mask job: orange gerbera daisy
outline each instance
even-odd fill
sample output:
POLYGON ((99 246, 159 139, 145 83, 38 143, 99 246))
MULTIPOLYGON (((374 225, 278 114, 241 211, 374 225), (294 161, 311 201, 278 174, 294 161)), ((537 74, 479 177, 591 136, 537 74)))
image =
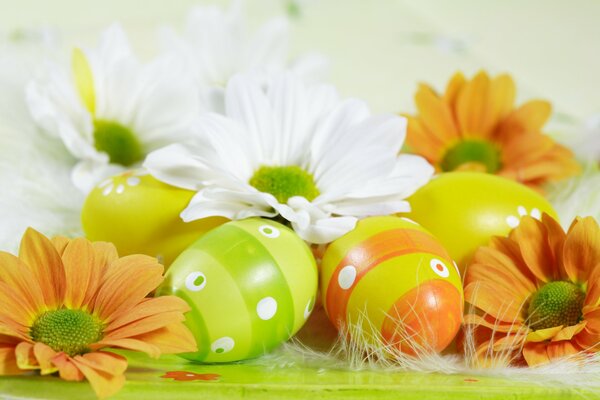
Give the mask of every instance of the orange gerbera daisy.
POLYGON ((439 95, 429 86, 421 84, 415 96, 418 116, 409 117, 407 142, 413 151, 423 156, 440 171, 469 170, 497 174, 523 183, 538 190, 546 182, 561 179, 577 173, 579 169, 571 151, 555 142, 540 131, 551 114, 551 106, 547 101, 533 100, 514 108, 516 88, 510 75, 500 75, 492 79, 483 70, 469 81, 460 73, 456 73, 450 81, 443 95, 439 95))
POLYGON ((489 246, 480 248, 476 254, 473 263, 467 268, 465 280, 465 299, 478 310, 466 316, 465 323, 475 326, 475 340, 479 356, 490 359, 496 354, 510 354, 522 358, 530 366, 546 363, 555 359, 583 352, 597 352, 600 348, 600 229, 596 221, 590 217, 575 220, 567 233, 549 215, 544 215, 541 222, 529 216, 523 218, 520 225, 512 231, 508 238, 495 237, 489 246))
POLYGON ((99 397, 105 397, 116 393, 123 385, 127 361, 123 356, 100 350, 107 348, 120 348, 146 352, 156 358, 162 353, 174 353, 196 351, 195 339, 183 323, 183 313, 190 309, 184 301, 174 296, 144 298, 163 281, 163 267, 152 257, 135 255, 119 258, 113 244, 101 242, 92 243, 82 238, 72 240, 62 237, 55 238, 51 241, 33 229, 28 229, 21 242, 19 257, 0 251, 0 375, 19 374, 29 370, 39 370, 43 375, 58 372, 61 378, 74 381, 88 380, 99 397))

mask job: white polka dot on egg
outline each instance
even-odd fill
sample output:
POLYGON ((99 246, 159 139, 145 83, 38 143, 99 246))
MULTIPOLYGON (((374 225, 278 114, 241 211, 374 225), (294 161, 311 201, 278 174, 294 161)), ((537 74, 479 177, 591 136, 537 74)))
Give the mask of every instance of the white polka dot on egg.
POLYGON ((235 344, 234 340, 230 337, 225 336, 227 337, 222 337, 214 341, 211 345, 211 352, 219 354, 226 353, 230 351, 234 348, 235 344))
POLYGON ((276 238, 280 236, 280 231, 276 228, 270 225, 263 225, 259 227, 259 232, 264 236, 270 238, 276 238))
POLYGON ((349 289, 354 284, 357 274, 356 268, 351 265, 343 267, 340 271, 338 275, 338 283, 341 288, 345 290, 349 289))
POLYGON ((437 259, 432 259, 430 262, 430 266, 433 271, 438 275, 444 278, 448 277, 450 272, 449 271, 447 267, 441 260, 437 259))
POLYGON ((305 308, 304 313, 304 318, 307 319, 310 315, 311 314, 314 307, 314 299, 315 298, 311 297, 308 302, 305 308))
POLYGON ((265 320, 270 320, 276 314, 277 308, 277 304, 276 300, 272 297, 265 297, 258 302, 256 309, 256 311, 260 319, 265 320))
POLYGON ((518 227, 520 223, 520 221, 518 217, 512 215, 508 217, 507 216, 506 221, 509 226, 509 227, 514 228, 518 227))
POLYGON ((113 184, 110 184, 104 188, 102 192, 103 196, 107 196, 112 192, 113 188, 113 184))
POLYGON ((201 272, 196 271, 188 274, 185 280, 185 285, 188 290, 195 292, 201 291, 206 286, 207 280, 205 275, 201 272))
POLYGON ((139 177, 134 176, 132 177, 128 177, 126 181, 129 186, 135 186, 139 185, 141 181, 139 177))

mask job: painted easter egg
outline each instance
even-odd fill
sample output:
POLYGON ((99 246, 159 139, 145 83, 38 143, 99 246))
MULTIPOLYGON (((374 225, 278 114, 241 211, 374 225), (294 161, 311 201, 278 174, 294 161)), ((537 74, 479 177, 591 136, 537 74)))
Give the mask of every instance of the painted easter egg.
POLYGON ((480 246, 487 245, 492 236, 505 236, 514 228, 518 226, 522 217, 526 215, 539 219, 544 212, 557 219, 557 215, 552 206, 542 195, 523 185, 504 178, 489 174, 469 172, 451 172, 439 175, 415 193, 409 200, 412 210, 407 216, 427 229, 437 237, 457 263, 461 272, 465 269, 474 253, 480 246))
POLYGON ((252 358, 264 354, 290 338, 301 328, 311 314, 315 301, 318 282, 318 274, 316 264, 309 247, 291 229, 273 221, 254 218, 229 222, 207 233, 182 253, 169 268, 158 294, 174 294, 186 300, 192 309, 186 316, 186 324, 195 335, 198 345, 198 352, 182 355, 189 360, 200 362, 228 362, 252 358))
POLYGON ((381 341, 383 346, 392 346, 406 353, 413 354, 423 348, 441 351, 452 342, 461 324, 463 308, 463 293, 460 275, 450 256, 440 243, 425 229, 411 221, 397 217, 372 217, 359 221, 355 229, 330 244, 323 257, 321 267, 321 291, 326 312, 333 323, 356 340, 381 341))
POLYGON ((179 215, 186 207, 193 196, 194 192, 174 187, 163 183, 146 173, 139 171, 130 171, 108 179, 93 189, 87 197, 82 210, 82 223, 85 234, 91 241, 108 241, 114 243, 120 255, 145 254, 157 257, 167 266, 186 248, 203 234, 228 220, 218 217, 208 218, 188 223, 183 222, 179 215))

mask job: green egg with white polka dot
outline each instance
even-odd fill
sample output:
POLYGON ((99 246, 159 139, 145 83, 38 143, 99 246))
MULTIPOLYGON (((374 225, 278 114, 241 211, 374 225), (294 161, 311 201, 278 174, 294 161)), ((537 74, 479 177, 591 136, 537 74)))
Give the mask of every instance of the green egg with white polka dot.
POLYGON ((165 281, 157 291, 158 295, 174 294, 187 301, 192 309, 186 315, 186 324, 194 334, 198 345, 198 352, 180 355, 190 361, 211 363, 230 362, 253 358, 265 354, 293 336, 304 324, 310 315, 315 302, 318 282, 318 273, 315 260, 309 247, 292 230, 277 222, 256 218, 229 222, 210 231, 184 251, 172 264, 165 277, 165 281))

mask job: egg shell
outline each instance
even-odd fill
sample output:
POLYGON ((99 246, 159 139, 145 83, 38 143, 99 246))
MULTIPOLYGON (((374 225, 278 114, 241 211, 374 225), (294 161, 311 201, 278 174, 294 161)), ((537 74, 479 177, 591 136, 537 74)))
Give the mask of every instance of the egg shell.
POLYGON ((178 188, 162 183, 150 175, 142 172, 130 171, 106 180, 93 189, 86 198, 81 215, 83 228, 87 238, 93 241, 106 241, 114 243, 120 255, 145 254, 156 257, 167 266, 186 248, 206 232, 227 221, 227 219, 218 217, 203 219, 187 223, 181 220, 180 215, 196 192, 178 188))
POLYGON ((460 275, 447 251, 428 231, 413 222, 396 216, 367 218, 358 222, 355 229, 332 243, 325 252, 321 266, 321 289, 323 296, 323 304, 330 319, 338 328, 347 330, 351 336, 360 330, 365 335, 361 338, 383 339, 386 344, 395 346, 403 352, 414 353, 414 349, 420 346, 440 352, 452 342, 461 324, 463 309, 463 293, 460 275), (414 337, 411 343, 402 339, 406 332, 414 337))
POLYGON ((551 204, 541 195, 528 187, 508 179, 489 174, 466 172, 451 172, 437 176, 408 199, 413 210, 405 216, 417 222, 437 237, 457 263, 462 274, 478 247, 488 244, 492 236, 506 236, 513 228, 517 226, 524 215, 530 215, 539 219, 544 212, 557 219, 557 215, 551 204))
POLYGON ((227 223, 209 232, 183 252, 171 266, 158 293, 176 295, 187 301, 192 310, 186 314, 186 323, 193 333, 198 343, 198 352, 184 355, 186 359, 198 362, 228 362, 252 358, 264 354, 290 338, 301 328, 311 314, 315 301, 318 282, 318 274, 316 264, 309 247, 290 229, 276 222, 253 218, 227 223))

